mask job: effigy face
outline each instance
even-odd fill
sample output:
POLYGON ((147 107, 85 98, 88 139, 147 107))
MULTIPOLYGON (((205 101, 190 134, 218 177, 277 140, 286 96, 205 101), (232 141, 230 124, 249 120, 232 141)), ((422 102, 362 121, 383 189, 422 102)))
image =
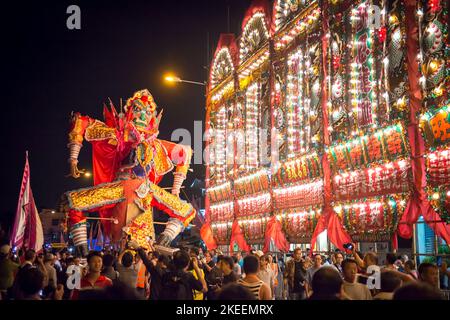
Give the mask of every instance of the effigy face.
POLYGON ((149 91, 145 89, 135 93, 132 98, 128 99, 126 107, 127 114, 127 118, 130 119, 131 117, 131 121, 138 131, 149 135, 153 135, 158 133, 159 121, 159 117, 157 117, 156 108, 156 104, 152 96, 149 91))

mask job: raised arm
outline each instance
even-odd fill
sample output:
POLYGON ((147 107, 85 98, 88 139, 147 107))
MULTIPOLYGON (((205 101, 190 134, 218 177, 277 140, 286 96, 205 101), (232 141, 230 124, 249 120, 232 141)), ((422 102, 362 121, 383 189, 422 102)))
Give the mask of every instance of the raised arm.
POLYGON ((70 165, 70 174, 67 176, 71 176, 75 178, 79 178, 81 173, 84 173, 78 169, 78 158, 81 147, 82 147, 83 139, 86 129, 93 120, 86 116, 81 116, 80 112, 72 115, 71 124, 71 129, 68 136, 69 140, 67 147, 68 146, 70 153, 69 159, 68 161, 70 165))
POLYGON ((175 165, 174 178, 172 190, 172 194, 179 195, 182 184, 186 178, 187 173, 189 169, 192 155, 192 149, 188 146, 183 145, 163 140, 160 140, 166 149, 169 157, 175 165))

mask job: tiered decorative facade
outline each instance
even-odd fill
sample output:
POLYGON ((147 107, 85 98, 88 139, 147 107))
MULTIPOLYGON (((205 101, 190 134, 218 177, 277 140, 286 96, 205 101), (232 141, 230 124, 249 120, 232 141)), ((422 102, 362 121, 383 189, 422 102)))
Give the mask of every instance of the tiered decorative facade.
POLYGON ((410 239, 413 225, 421 214, 440 237, 450 243, 450 109, 449 100, 450 74, 448 20, 449 2, 439 0, 405 1, 372 0, 358 1, 334 0, 275 0, 271 9, 268 1, 260 0, 252 3, 242 23, 242 34, 236 39, 233 34, 221 34, 211 68, 207 98, 208 163, 207 170, 207 227, 212 231, 213 238, 206 241, 208 246, 235 244, 245 250, 251 245, 273 243, 282 250, 287 250, 287 243, 310 243, 313 247, 318 235, 327 228, 330 241, 340 249, 346 241, 394 241, 397 235, 410 239))

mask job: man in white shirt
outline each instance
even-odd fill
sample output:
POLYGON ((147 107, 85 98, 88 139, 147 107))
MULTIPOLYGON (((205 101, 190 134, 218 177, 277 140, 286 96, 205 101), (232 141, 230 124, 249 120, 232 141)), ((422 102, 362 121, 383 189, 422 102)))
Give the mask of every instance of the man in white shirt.
POLYGON ((372 296, 367 286, 360 283, 356 282, 357 274, 357 264, 355 260, 351 259, 346 259, 342 262, 342 266, 344 279, 343 289, 347 297, 353 300, 372 300, 372 296))

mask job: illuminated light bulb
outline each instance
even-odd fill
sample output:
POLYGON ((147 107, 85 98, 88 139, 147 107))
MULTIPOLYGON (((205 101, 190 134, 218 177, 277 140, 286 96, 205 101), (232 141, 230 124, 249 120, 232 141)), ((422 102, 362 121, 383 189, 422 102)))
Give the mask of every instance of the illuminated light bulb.
POLYGON ((436 60, 432 60, 434 61, 431 61, 429 65, 432 72, 434 72, 438 69, 439 65, 439 64, 436 60))
POLYGON ((435 192, 434 194, 433 192, 432 199, 434 200, 438 200, 440 197, 439 193, 435 192))
POLYGON ((449 197, 450 197, 450 191, 447 191, 446 196, 449 197))

